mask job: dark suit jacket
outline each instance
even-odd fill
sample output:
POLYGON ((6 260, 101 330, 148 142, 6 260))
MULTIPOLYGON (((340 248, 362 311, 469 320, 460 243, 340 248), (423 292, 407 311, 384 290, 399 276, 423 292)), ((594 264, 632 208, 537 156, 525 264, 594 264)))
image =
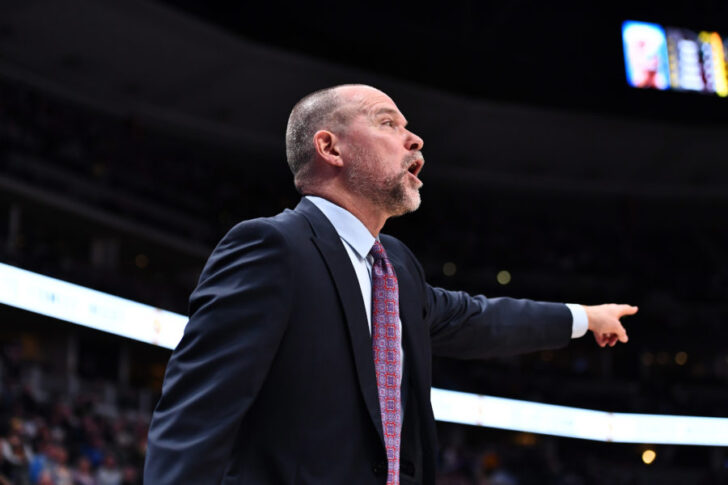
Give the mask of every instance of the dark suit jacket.
MULTIPOLYGON (((151 423, 145 469, 145 484, 385 484, 386 464, 370 337, 361 292, 348 255, 330 221, 306 198, 295 208, 273 217, 242 222, 232 229, 212 253, 190 298, 190 319, 181 341, 169 361, 161 397, 151 423)), ((425 281, 422 268, 407 247, 397 239, 384 235, 380 238, 398 275, 404 354, 401 483, 433 484, 436 440, 430 398, 432 354, 462 358, 480 358, 564 346, 570 339, 572 317, 566 305, 505 298, 490 299, 431 287, 425 281)))

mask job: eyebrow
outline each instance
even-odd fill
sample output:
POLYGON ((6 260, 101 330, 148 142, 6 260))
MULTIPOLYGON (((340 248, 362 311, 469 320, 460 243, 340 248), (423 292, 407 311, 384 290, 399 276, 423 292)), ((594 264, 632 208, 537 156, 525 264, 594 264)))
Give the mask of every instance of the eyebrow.
POLYGON ((388 114, 392 115, 396 117, 401 117, 404 121, 403 125, 407 125, 407 122, 401 114, 397 110, 390 108, 388 108, 384 107, 386 108, 381 108, 374 113, 375 118, 384 114, 388 114))

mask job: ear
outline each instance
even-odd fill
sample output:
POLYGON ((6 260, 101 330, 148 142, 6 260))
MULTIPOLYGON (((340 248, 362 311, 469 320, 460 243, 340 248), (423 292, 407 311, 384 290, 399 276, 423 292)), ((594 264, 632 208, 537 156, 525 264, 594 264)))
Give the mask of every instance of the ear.
POLYGON ((340 139, 332 132, 325 130, 319 130, 313 135, 314 146, 317 153, 325 162, 333 166, 340 167, 344 165, 340 155, 339 148, 340 139))

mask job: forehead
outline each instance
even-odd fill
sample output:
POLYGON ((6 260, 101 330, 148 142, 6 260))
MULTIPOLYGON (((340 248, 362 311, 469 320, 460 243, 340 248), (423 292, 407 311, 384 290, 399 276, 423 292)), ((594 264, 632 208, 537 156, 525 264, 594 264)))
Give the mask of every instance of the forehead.
POLYGON ((392 99, 387 95, 381 91, 367 86, 356 86, 354 87, 344 88, 342 94, 355 109, 362 114, 369 116, 376 116, 382 114, 387 114, 400 117, 404 119, 404 117, 392 99))

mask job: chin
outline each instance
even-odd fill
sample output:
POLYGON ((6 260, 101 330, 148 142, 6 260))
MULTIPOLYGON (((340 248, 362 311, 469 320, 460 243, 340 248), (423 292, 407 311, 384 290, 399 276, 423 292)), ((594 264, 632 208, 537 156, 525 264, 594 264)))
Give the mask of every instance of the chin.
POLYGON ((418 190, 407 194, 403 198, 399 200, 397 204, 393 204, 394 209, 391 215, 393 217, 399 216, 416 211, 419 207, 421 203, 421 198, 418 190))
POLYGON ((420 206, 421 204, 421 197, 419 191, 416 191, 410 200, 410 205, 408 209, 408 212, 413 212, 417 210, 420 206))

